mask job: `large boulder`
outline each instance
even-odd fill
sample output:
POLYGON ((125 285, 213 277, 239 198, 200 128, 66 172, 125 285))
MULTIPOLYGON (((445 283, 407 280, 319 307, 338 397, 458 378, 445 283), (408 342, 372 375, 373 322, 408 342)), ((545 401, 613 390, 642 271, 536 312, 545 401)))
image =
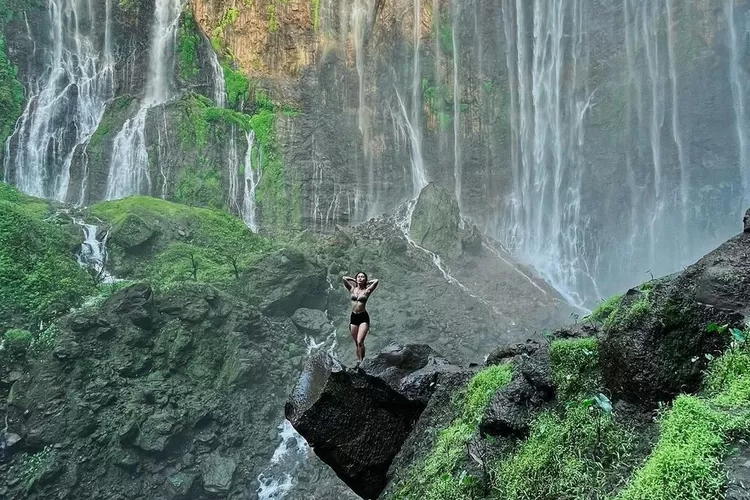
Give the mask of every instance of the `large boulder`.
MULTIPOLYGON (((518 437, 522 438, 528 436, 529 427, 533 419, 544 405, 552 400, 555 396, 550 365, 550 354, 548 346, 533 342, 529 342, 523 345, 516 346, 508 351, 516 351, 512 356, 514 361, 515 371, 512 381, 495 394, 480 423, 480 427, 483 432, 496 436, 511 437, 518 437)), ((496 351, 495 356, 499 355, 501 351, 496 351)))
POLYGON ((460 256, 462 252, 462 242, 459 225, 460 221, 460 211, 457 201, 451 192, 430 182, 421 192, 412 214, 410 231, 412 239, 421 246, 448 259, 454 259, 460 256))
POLYGON ((387 484, 389 466, 408 436, 435 388, 441 373, 453 373, 457 368, 445 362, 428 346, 391 346, 358 370, 347 370, 327 353, 320 352, 310 359, 285 406, 286 417, 310 445, 316 454, 356 493, 365 498, 376 498, 387 484))
POLYGON ((265 255, 241 276, 238 292, 252 304, 258 304, 262 313, 273 316, 292 316, 298 308, 325 309, 327 284, 325 269, 313 262, 300 252, 288 248, 265 255))
POLYGON ((628 401, 652 406, 658 402, 671 400, 678 393, 697 389, 708 361, 706 354, 719 355, 728 344, 731 337, 726 329, 707 328, 711 323, 742 329, 750 311, 750 233, 744 232, 729 240, 678 275, 652 281, 629 291, 623 296, 618 307, 609 317, 604 326, 605 334, 600 343, 599 352, 606 384, 616 396, 621 396, 628 401))

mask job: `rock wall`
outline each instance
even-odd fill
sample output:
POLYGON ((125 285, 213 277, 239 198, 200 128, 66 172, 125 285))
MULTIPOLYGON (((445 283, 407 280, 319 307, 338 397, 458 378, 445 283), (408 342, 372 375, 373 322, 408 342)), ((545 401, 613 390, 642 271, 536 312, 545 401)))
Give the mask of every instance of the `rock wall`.
MULTIPOLYGON (((260 229, 333 231, 335 225, 359 223, 416 196, 428 181, 455 193, 462 213, 505 244, 512 253, 532 265, 573 302, 590 303, 638 281, 643 273, 668 274, 691 262, 737 230, 733 222, 750 201, 750 132, 745 111, 750 90, 745 88, 747 2, 735 0, 682 3, 666 0, 651 3, 575 0, 553 4, 515 0, 308 0, 239 2, 192 0, 180 21, 193 39, 187 52, 181 31, 173 84, 178 98, 197 92, 214 100, 213 106, 247 115, 244 132, 264 130, 265 143, 256 165, 265 176, 252 191, 252 218, 247 214, 245 185, 252 180, 232 177, 243 170, 246 145, 227 144, 232 121, 222 114, 199 153, 181 151, 179 132, 197 125, 193 116, 150 112, 146 136, 151 182, 148 194, 179 199, 159 185, 172 185, 197 168, 197 178, 214 177, 224 196, 190 201, 212 207, 216 200, 260 229), (263 108, 273 115, 272 121, 248 124, 263 108), (219 103, 214 94, 223 75, 227 103, 219 103), (202 166, 191 160, 198 154, 211 158, 202 166), (185 74, 185 57, 195 70, 185 74), (160 163, 169 164, 166 180, 160 163), (187 24, 194 18, 201 31, 187 24)), ((113 96, 143 97, 154 2, 110 2, 111 40, 115 61, 113 96)), ((30 1, 7 26, 8 48, 33 96, 44 67, 51 19, 44 6, 30 1)), ((46 195, 84 203, 100 199, 110 160, 105 153, 94 162, 84 143, 76 148, 68 190, 50 189, 46 195), (79 195, 84 178, 91 193, 79 195)), ((18 165, 5 163, 6 180, 19 184, 18 165)), ((53 184, 57 172, 41 171, 42 183, 53 184)), ((10 154, 27 138, 18 135, 9 142, 10 154)), ((64 143, 74 122, 60 131, 64 143)), ((94 29, 99 44, 104 34, 94 29)))

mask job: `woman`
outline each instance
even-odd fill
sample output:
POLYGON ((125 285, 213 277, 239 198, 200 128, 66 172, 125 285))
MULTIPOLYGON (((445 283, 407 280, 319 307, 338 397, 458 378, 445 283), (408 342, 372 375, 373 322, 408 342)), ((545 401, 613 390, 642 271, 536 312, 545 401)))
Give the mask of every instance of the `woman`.
POLYGON ((377 288, 379 281, 378 279, 369 280, 365 272, 360 272, 353 278, 346 276, 342 278, 345 287, 351 292, 352 308, 352 312, 350 316, 350 331, 356 347, 357 367, 363 360, 365 356, 365 339, 369 330, 370 322, 369 315, 364 306, 372 292, 377 288))

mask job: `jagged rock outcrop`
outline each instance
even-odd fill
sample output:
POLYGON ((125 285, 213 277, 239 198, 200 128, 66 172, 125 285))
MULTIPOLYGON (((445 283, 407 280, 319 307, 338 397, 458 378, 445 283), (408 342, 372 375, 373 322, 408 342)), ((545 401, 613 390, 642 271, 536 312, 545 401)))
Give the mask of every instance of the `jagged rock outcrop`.
POLYGON ((50 347, 21 372, 9 374, 0 384, 13 383, 8 396, 8 429, 0 420, 0 497, 7 499, 58 497, 125 499, 126 495, 174 500, 189 498, 244 498, 258 487, 257 479, 278 443, 275 430, 283 416, 276 394, 293 382, 308 347, 290 319, 268 319, 254 308, 208 285, 182 283, 160 291, 139 282, 119 290, 105 300, 79 309, 60 319, 47 338, 50 347))
MULTIPOLYGON (((512 381, 495 394, 480 423, 480 429, 484 432, 496 436, 523 438, 527 436, 530 423, 542 407, 554 399, 555 391, 550 368, 550 354, 548 346, 530 342, 506 351, 511 356, 504 356, 500 359, 512 358, 514 363, 514 375, 512 381)), ((498 363, 500 353, 496 351, 493 362, 498 363)))
POLYGON ((410 230, 412 239, 421 246, 447 259, 455 259, 461 255, 462 249, 459 226, 460 220, 460 210, 454 195, 444 188, 436 187, 433 183, 429 183, 420 193, 412 214, 410 230))
POLYGON ((409 345, 391 347, 364 363, 362 370, 348 370, 326 353, 320 353, 310 359, 285 407, 286 416, 295 428, 308 442, 316 454, 335 471, 338 476, 358 494, 367 499, 376 498, 387 483, 389 466, 408 436, 441 378, 455 376, 462 371, 457 367, 449 364, 428 346, 409 345))
POLYGON ((697 389, 708 360, 707 354, 715 356, 721 353, 731 339, 728 331, 720 332, 715 328, 708 328, 710 323, 742 330, 750 313, 750 233, 744 232, 727 241, 679 274, 649 282, 636 289, 629 290, 605 324, 605 334, 600 343, 599 352, 606 384, 617 394, 634 403, 653 404, 659 401, 667 401, 680 392, 689 392, 697 389))

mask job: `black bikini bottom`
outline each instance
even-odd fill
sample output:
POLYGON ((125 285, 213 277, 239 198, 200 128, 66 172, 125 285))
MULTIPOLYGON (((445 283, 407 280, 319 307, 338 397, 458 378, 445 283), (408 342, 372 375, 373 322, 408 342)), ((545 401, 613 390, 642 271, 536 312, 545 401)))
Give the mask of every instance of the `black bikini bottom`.
POLYGON ((363 323, 370 324, 370 319, 369 315, 367 311, 364 311, 360 313, 356 313, 352 312, 350 318, 350 324, 353 325, 358 326, 363 323))

